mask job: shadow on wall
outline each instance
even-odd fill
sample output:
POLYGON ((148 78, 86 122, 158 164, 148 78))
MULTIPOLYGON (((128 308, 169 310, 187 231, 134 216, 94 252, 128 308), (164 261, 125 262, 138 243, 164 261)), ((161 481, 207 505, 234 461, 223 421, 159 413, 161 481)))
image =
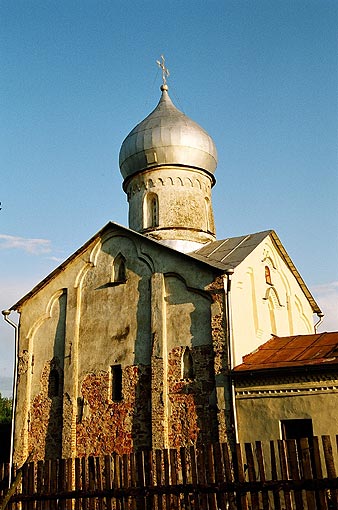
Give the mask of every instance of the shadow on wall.
POLYGON ((169 443, 171 447, 178 447, 183 445, 204 444, 218 441, 218 426, 215 383, 214 354, 211 331, 211 306, 212 300, 209 293, 188 287, 179 275, 167 275, 166 280, 166 294, 168 346, 168 391, 169 443))
POLYGON ((62 458, 62 441, 63 419, 63 397, 64 375, 65 332, 67 299, 67 295, 65 290, 58 300, 59 310, 59 317, 56 328, 54 340, 53 357, 50 363, 50 369, 48 377, 48 395, 50 403, 50 409, 45 442, 45 460, 62 458))

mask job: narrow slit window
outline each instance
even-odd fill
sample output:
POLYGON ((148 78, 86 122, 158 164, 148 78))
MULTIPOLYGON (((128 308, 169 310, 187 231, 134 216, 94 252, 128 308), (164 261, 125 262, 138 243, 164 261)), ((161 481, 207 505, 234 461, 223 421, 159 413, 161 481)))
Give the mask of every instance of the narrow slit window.
POLYGON ((157 196, 154 195, 151 199, 151 226, 155 227, 158 226, 158 203, 157 196))
POLYGON ((158 196, 154 193, 149 193, 145 196, 144 209, 144 228, 148 228, 157 227, 159 224, 159 213, 158 196))
POLYGON ((182 360, 182 378, 185 379, 194 379, 195 374, 194 373, 194 367, 193 358, 190 350, 187 346, 183 353, 182 360))
POLYGON ((111 366, 111 399, 114 401, 118 402, 122 400, 123 399, 122 386, 122 369, 121 365, 115 365, 111 366))

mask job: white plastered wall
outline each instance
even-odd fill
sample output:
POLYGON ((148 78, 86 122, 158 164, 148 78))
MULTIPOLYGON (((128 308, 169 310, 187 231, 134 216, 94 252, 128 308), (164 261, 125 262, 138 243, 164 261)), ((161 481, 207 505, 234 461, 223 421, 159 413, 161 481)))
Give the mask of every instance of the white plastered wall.
POLYGON ((313 321, 313 312, 309 302, 292 272, 282 258, 269 236, 247 256, 243 262, 236 267, 232 282, 231 292, 234 359, 235 366, 241 363, 244 355, 248 354, 270 339, 272 335, 285 336, 300 334, 310 334, 314 332, 313 321), (266 283, 265 267, 269 268, 272 284, 266 283))

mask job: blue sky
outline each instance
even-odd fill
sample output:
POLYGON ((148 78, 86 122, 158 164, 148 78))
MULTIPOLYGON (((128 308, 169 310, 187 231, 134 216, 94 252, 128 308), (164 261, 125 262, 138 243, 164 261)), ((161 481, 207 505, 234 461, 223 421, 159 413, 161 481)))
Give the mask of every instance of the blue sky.
MULTIPOLYGON (((161 78, 155 62, 163 52, 171 74, 168 81, 171 98, 177 106, 206 129, 215 141, 219 156, 213 199, 218 238, 241 235, 271 228, 276 230, 293 261, 326 314, 323 330, 338 330, 338 207, 337 203, 338 73, 338 3, 334 0, 217 0, 144 1, 86 0, 2 0, 0 7, 0 56, 1 62, 0 99, 1 116, 0 127, 1 202, 0 225, 0 308, 9 307, 110 220, 127 225, 127 203, 118 166, 118 155, 121 143, 130 130, 155 107, 159 99, 161 78)), ((0 377, 12 374, 13 330, 0 320, 0 377)))

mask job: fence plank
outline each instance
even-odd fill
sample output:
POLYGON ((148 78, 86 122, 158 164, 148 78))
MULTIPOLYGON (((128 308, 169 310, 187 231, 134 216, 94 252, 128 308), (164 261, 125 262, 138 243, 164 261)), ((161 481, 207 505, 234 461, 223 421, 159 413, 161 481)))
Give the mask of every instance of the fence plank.
MULTIPOLYGON (((309 442, 308 438, 301 439, 299 444, 300 448, 300 454, 302 470, 302 474, 304 479, 313 479, 312 465, 309 442)), ((305 490, 308 510, 316 510, 316 500, 314 491, 305 490)))
MULTIPOLYGON (((136 465, 136 486, 142 488, 145 486, 145 476, 144 471, 143 456, 141 451, 137 451, 135 455, 136 465)), ((146 507, 145 502, 145 498, 142 496, 140 496, 136 498, 136 504, 137 510, 145 510, 146 507)))
MULTIPOLYGON (((129 455, 130 465, 130 473, 131 487, 135 487, 136 485, 136 468, 135 455, 136 454, 132 453, 129 455)), ((131 498, 130 506, 131 510, 132 510, 136 509, 136 505, 135 498, 131 498)))
MULTIPOLYGON (((54 459, 52 459, 50 465, 50 490, 53 494, 57 492, 57 484, 58 464, 58 460, 54 459)), ((57 510, 57 501, 55 500, 51 500, 49 504, 50 506, 50 510, 57 510)))
MULTIPOLYGON (((323 479, 323 473, 321 463, 321 458, 318 438, 316 436, 312 438, 313 458, 313 467, 314 475, 315 479, 323 479)), ((319 509, 327 510, 328 506, 327 505, 327 500, 326 496, 325 491, 321 490, 316 490, 316 500, 320 501, 317 505, 319 509)))
MULTIPOLYGON (((170 473, 171 486, 177 486, 178 482, 177 463, 177 450, 173 449, 170 449, 169 451, 170 473)), ((171 506, 174 508, 178 508, 179 500, 178 496, 176 494, 172 494, 174 495, 171 495, 171 506)))
MULTIPOLYGON (((243 462, 242 457, 241 446, 240 444, 236 444, 236 460, 235 458, 236 466, 236 471, 234 472, 237 472, 238 482, 243 483, 245 482, 245 476, 243 462)), ((237 503, 239 507, 243 510, 248 510, 248 504, 246 491, 242 493, 239 494, 241 495, 236 494, 237 503)))
MULTIPOLYGON (((31 461, 28 465, 28 493, 31 494, 35 493, 35 463, 31 461)), ((29 502, 27 506, 27 510, 34 510, 34 502, 29 502)))
MULTIPOLYGON (((187 486, 189 479, 188 465, 187 456, 187 451, 185 447, 181 447, 179 451, 180 451, 180 460, 182 476, 182 482, 183 486, 187 486)), ((187 492, 184 492, 183 498, 184 502, 184 508, 186 509, 190 508, 189 499, 187 492)))
MULTIPOLYGON (((59 462, 58 476, 57 487, 57 492, 64 492, 66 489, 66 463, 65 459, 60 459, 59 462)), ((66 500, 60 500, 58 507, 61 510, 65 510, 66 508, 66 500)))
MULTIPOLYGON (((88 487, 87 486, 87 460, 84 456, 81 459, 81 487, 82 491, 87 491, 88 487)), ((87 498, 82 498, 81 503, 82 501, 82 505, 80 508, 84 510, 88 510, 88 503, 89 503, 87 498)))
MULTIPOLYGON (((213 449, 211 444, 207 444, 204 448, 205 459, 206 477, 206 482, 208 486, 215 484, 215 475, 214 460, 213 449)), ((217 510, 217 502, 215 492, 213 492, 208 494, 209 510, 217 510)))
MULTIPOLYGON (((255 470, 254 459, 253 451, 251 443, 245 443, 246 462, 248 475, 250 483, 251 482, 256 482, 257 479, 255 470)), ((250 494, 251 500, 251 508, 254 510, 259 510, 259 497, 257 492, 252 492, 252 490, 250 494)))
MULTIPOLYGON (((163 453, 163 460, 164 476, 164 480, 165 486, 169 486, 170 482, 169 469, 169 459, 168 450, 164 448, 163 453)), ((166 493, 165 500, 165 506, 166 510, 170 510, 170 495, 166 493)))
MULTIPOLYGON (((270 457, 271 475, 271 479, 277 481, 278 479, 277 467, 276 452, 274 441, 270 440, 270 457)), ((275 510, 281 510, 280 494, 280 490, 277 488, 271 492, 273 492, 273 506, 275 510)))
MULTIPOLYGON (((213 446, 214 463, 215 471, 215 481, 218 486, 225 481, 225 474, 223 470, 223 463, 221 445, 218 443, 214 443, 213 446)), ((217 492, 216 497, 217 503, 217 507, 221 510, 226 510, 227 507, 226 502, 226 498, 224 492, 221 493, 217 492)))
MULTIPOLYGON (((37 463, 37 467, 36 482, 37 493, 41 493, 41 495, 44 491, 44 462, 40 459, 37 463)), ((36 505, 36 510, 43 510, 42 502, 37 500, 36 505)))
MULTIPOLYGON (((205 460, 204 451, 202 446, 200 446, 196 448, 197 471, 198 479, 198 484, 204 487, 207 485, 206 482, 206 473, 205 460)), ((205 510, 209 509, 207 493, 201 492, 200 497, 200 501, 202 509, 205 510)))
MULTIPOLYGON (((88 488, 91 492, 95 490, 96 480, 95 481, 96 473, 95 464, 95 460, 93 456, 89 456, 88 459, 88 465, 87 463, 88 469, 88 488)), ((89 498, 89 510, 95 510, 95 502, 94 498, 89 498)))
MULTIPOLYGON (((102 477, 101 468, 100 457, 95 457, 96 478, 96 484, 95 488, 99 491, 101 491, 103 487, 102 482, 102 477)), ((96 498, 96 508, 99 510, 103 510, 103 502, 102 498, 98 498, 97 500, 96 498)))
MULTIPOLYGON (((263 484, 266 480, 266 476, 265 469, 264 456, 262 447, 262 443, 260 441, 256 441, 255 444, 255 448, 257 461, 259 478, 263 484)), ((263 510, 269 510, 270 505, 269 504, 269 500, 268 491, 267 491, 263 489, 262 492, 262 502, 263 510)))
MULTIPOLYGON (((80 490, 81 488, 81 463, 80 458, 75 458, 75 490, 80 490)), ((82 502, 80 498, 76 498, 75 503, 75 510, 80 510, 82 507, 82 502)))
MULTIPOLYGON (((288 439, 286 442, 290 471, 289 469, 289 474, 292 480, 298 481, 301 479, 298 461, 296 440, 292 439, 288 439)), ((295 490, 294 493, 296 509, 299 510, 303 510, 303 502, 302 495, 300 491, 295 490)))
MULTIPOLYGON (((104 488, 109 490, 112 488, 112 484, 111 469, 112 468, 111 463, 111 456, 109 455, 105 455, 104 460, 104 488)), ((108 510, 112 510, 112 499, 108 495, 105 499, 106 509, 108 510)))
MULTIPOLYGON (((129 457, 127 454, 123 454, 121 459, 122 465, 121 467, 122 485, 123 488, 127 488, 130 487, 129 464, 129 457)), ((124 499, 123 497, 123 502, 125 505, 127 509, 129 509, 131 505, 130 499, 129 499, 127 495, 124 499)))
MULTIPOLYGON (((279 440, 277 441, 280 464, 282 479, 284 480, 288 480, 289 478, 288 465, 287 461, 286 450, 285 451, 286 446, 283 440, 279 440)), ((291 503, 291 498, 290 491, 286 489, 286 490, 282 491, 284 492, 284 502, 286 510, 292 510, 291 503)))
MULTIPOLYGON (((191 471, 192 485, 196 487, 198 483, 197 463, 196 462, 196 450, 194 446, 190 446, 189 450, 191 467, 191 471)), ((199 510, 202 508, 200 504, 199 493, 195 492, 191 494, 190 499, 190 503, 191 507, 197 510, 199 510)))
MULTIPOLYGON (((156 479, 155 477, 156 483, 156 484, 159 488, 162 484, 162 451, 157 449, 155 452, 155 465, 156 465, 155 469, 156 479)), ((163 510, 163 502, 162 495, 158 494, 156 499, 158 508, 158 510, 163 510)))
MULTIPOLYGON (((68 491, 72 491, 73 487, 73 471, 74 463, 73 458, 68 458, 66 462, 67 472, 66 490, 68 491)), ((72 510, 73 507, 72 500, 68 499, 67 501, 66 508, 68 510, 72 510)))
MULTIPOLYGON (((151 451, 147 450, 148 451, 143 451, 144 463, 145 483, 146 487, 151 488, 154 486, 153 463, 153 456, 151 451)), ((154 506, 154 500, 153 493, 150 493, 152 494, 146 496, 146 509, 149 510, 153 510, 154 506)))
MULTIPOLYGON (((119 489, 121 488, 120 464, 120 460, 118 455, 115 452, 113 455, 113 482, 114 488, 119 489)), ((121 501, 120 497, 117 497, 115 502, 116 508, 116 510, 121 510, 121 508, 123 504, 121 501)))
MULTIPOLYGON (((329 435, 322 436, 322 441, 324 454, 325 462, 327 472, 327 476, 330 480, 336 478, 336 471, 334 463, 334 459, 330 437, 329 435)), ((334 508, 338 508, 338 491, 333 489, 330 491, 331 503, 334 508)))
MULTIPOLYGON (((230 446, 226 443, 222 443, 221 448, 223 456, 224 468, 225 478, 227 482, 234 482, 234 473, 230 451, 230 446)), ((228 504, 230 508, 236 508, 236 497, 234 491, 229 491, 226 496, 228 504)))

